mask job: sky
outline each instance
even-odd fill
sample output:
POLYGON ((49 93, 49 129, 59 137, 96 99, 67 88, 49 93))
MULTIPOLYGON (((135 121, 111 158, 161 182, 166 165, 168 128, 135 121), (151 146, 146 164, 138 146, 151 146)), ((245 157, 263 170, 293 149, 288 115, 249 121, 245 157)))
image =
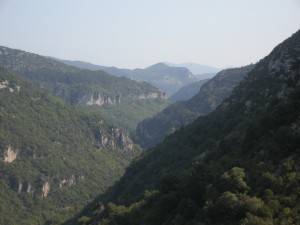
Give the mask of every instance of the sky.
POLYGON ((42 55, 55 57, 63 59, 85 61, 100 65, 127 68, 144 68, 158 62, 166 61, 176 63, 192 62, 222 68, 234 66, 241 66, 256 62, 268 54, 278 44, 300 29, 300 0, 0 0, 0 45, 42 55))

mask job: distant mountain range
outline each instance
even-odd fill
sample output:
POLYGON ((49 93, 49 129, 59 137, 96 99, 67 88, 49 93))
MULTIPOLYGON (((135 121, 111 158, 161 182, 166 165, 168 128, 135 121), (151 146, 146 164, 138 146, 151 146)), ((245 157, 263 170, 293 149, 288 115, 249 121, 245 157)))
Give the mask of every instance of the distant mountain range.
POLYGON ((139 81, 145 81, 150 83, 161 90, 166 92, 168 97, 176 92, 180 88, 186 85, 197 81, 196 77, 186 68, 182 67, 170 67, 163 63, 159 63, 154 65, 153 65, 144 69, 135 69, 130 71, 126 70, 132 79, 139 81))
POLYGON ((215 74, 221 70, 221 69, 205 65, 203 65, 195 63, 183 63, 177 64, 169 62, 164 62, 166 65, 174 67, 184 67, 190 70, 194 75, 199 74, 206 74, 213 73, 215 74))
POLYGON ((160 63, 155 64, 144 69, 122 69, 114 67, 109 67, 92 64, 87 62, 79 61, 62 60, 56 58, 50 57, 48 58, 54 59, 63 63, 80 68, 92 70, 101 70, 115 76, 121 77, 123 76, 141 82, 145 81, 150 83, 154 86, 167 93, 168 98, 172 95, 182 87, 189 84, 193 83, 199 80, 207 79, 213 77, 219 69, 207 66, 203 66, 198 64, 192 63, 182 64, 160 63), (190 68, 194 71, 195 72, 191 72, 190 68))

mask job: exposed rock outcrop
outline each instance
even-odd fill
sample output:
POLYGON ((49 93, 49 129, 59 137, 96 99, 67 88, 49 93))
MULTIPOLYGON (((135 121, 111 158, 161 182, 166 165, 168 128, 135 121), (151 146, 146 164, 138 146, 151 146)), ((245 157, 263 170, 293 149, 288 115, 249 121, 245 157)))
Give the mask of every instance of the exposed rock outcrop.
POLYGON ((65 187, 69 187, 75 185, 76 185, 76 180, 75 175, 73 175, 68 179, 64 179, 59 182, 59 187, 61 188, 65 186, 65 187))
MULTIPOLYGON (((0 82, 0 89, 8 88, 11 93, 13 93, 15 90, 13 88, 9 87, 9 81, 8 80, 0 82)), ((19 88, 17 89, 19 92, 20 85, 19 87, 18 85, 19 88)))
POLYGON ((85 177, 82 175, 71 175, 69 178, 60 180, 59 183, 59 188, 68 187, 74 186, 75 185, 79 182, 83 182, 85 181, 85 177))
POLYGON ((17 157, 19 151, 18 149, 14 149, 9 145, 5 151, 4 152, 3 157, 3 161, 6 163, 10 163, 14 161, 17 157))
POLYGON ((154 93, 141 94, 133 96, 134 99, 156 99, 158 98, 167 99, 167 97, 165 93, 161 92, 152 92, 154 93))
POLYGON ((79 101, 81 104, 90 105, 98 105, 100 106, 104 104, 114 105, 114 106, 121 103, 121 95, 110 96, 101 94, 97 92, 93 93, 90 93, 83 96, 79 101))
POLYGON ((96 141, 100 147, 105 148, 112 148, 110 149, 120 148, 126 150, 132 150, 133 148, 133 143, 129 136, 123 131, 120 129, 116 127, 113 127, 108 134, 99 129, 95 131, 95 137, 96 141))
POLYGON ((112 128, 112 134, 115 140, 117 145, 124 149, 128 150, 132 150, 133 146, 133 142, 132 141, 129 137, 128 135, 118 128, 112 128))
POLYGON ((29 183, 27 183, 26 193, 27 192, 29 194, 33 194, 33 188, 31 184, 29 183))
POLYGON ((12 189, 13 190, 19 194, 22 193, 32 194, 34 193, 34 189, 31 183, 27 180, 20 177, 18 177, 10 175, 6 175, 6 177, 3 177, 1 178, 8 179, 10 183, 10 185, 12 189))
POLYGON ((44 179, 42 186, 42 197, 47 197, 50 191, 50 187, 49 183, 45 180, 44 179))
MULTIPOLYGON (((84 95, 79 99, 79 103, 82 104, 90 106, 92 105, 96 105, 101 106, 105 104, 116 106, 121 103, 121 94, 111 95, 102 94, 98 92, 93 92, 95 93, 88 93, 84 95)), ((126 96, 123 97, 128 97, 136 100, 155 99, 161 98, 162 99, 167 99, 166 94, 162 92, 152 92, 150 93, 144 93, 132 95, 133 94, 126 96)))

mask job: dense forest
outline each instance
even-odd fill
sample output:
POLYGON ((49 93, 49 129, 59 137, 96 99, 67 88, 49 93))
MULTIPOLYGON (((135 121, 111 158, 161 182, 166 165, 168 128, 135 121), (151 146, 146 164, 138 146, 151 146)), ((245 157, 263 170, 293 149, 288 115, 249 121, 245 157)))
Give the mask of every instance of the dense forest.
POLYGON ((299 169, 300 121, 300 30, 291 37, 279 45, 266 57, 257 63, 253 69, 233 91, 231 96, 227 99, 211 113, 206 116, 199 117, 195 122, 178 130, 155 147, 146 151, 128 167, 124 176, 110 189, 103 195, 99 196, 77 219, 77 224, 172 224, 189 225, 198 224, 233 225, 238 224, 243 225, 300 224, 299 202, 300 198, 300 173, 299 169))
POLYGON ((140 151, 138 147, 134 146, 128 135, 118 127, 108 124, 99 114, 86 111, 65 102, 21 79, 5 69, 1 68, 0 73, 0 198, 0 224, 59 224, 79 211, 100 192, 104 191, 116 181, 124 172, 125 168, 129 163, 140 151))

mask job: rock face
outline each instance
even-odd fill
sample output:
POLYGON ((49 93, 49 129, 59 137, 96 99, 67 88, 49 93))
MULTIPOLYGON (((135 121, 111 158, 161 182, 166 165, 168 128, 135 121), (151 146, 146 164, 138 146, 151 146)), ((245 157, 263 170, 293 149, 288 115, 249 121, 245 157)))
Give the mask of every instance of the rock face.
POLYGON ((33 194, 33 189, 32 184, 27 181, 23 181, 19 180, 19 184, 18 191, 19 194, 23 192, 26 192, 28 194, 33 194))
POLYGON ((94 133, 96 141, 101 148, 108 148, 112 149, 119 148, 126 150, 132 150, 133 148, 133 143, 129 136, 123 131, 120 129, 116 127, 112 127, 110 133, 111 134, 108 134, 104 132, 100 129, 97 129, 94 133))
POLYGON ((45 180, 44 179, 42 186, 42 197, 47 197, 50 191, 50 187, 49 183, 45 180))
POLYGON ((135 99, 159 99, 157 98, 167 99, 167 97, 165 93, 161 92, 151 92, 153 93, 141 94, 132 96, 134 100, 135 99))
MULTIPOLYGON (((107 104, 112 106, 116 106, 120 104, 121 102, 121 94, 112 95, 102 94, 98 92, 93 92, 95 93, 91 93, 85 94, 80 98, 79 103, 82 104, 89 106, 94 105, 103 106, 101 105, 107 104)), ((149 93, 145 93, 133 95, 125 96, 135 100, 155 99, 167 99, 166 94, 161 92, 151 92, 149 93)))
MULTIPOLYGON (((8 88, 11 93, 13 93, 15 90, 9 86, 9 81, 7 80, 5 81, 0 82, 0 89, 8 88)), ((16 86, 17 91, 19 92, 20 90, 20 86, 16 86)))
MULTIPOLYGON (((42 184, 40 185, 33 186, 33 185, 31 181, 30 182, 25 178, 17 177, 13 175, 6 175, 5 177, 1 177, 9 180, 11 188, 16 192, 19 194, 24 193, 26 193, 33 196, 34 192, 39 193, 43 196, 41 197, 47 197, 50 191, 50 183, 44 179, 40 178, 35 182, 40 183, 42 184)), ((55 183, 55 186, 61 188, 68 188, 86 180, 84 176, 79 174, 80 175, 72 175, 68 178, 61 179, 58 183, 57 183, 56 179, 50 178, 51 181, 55 183)))
POLYGON ((121 95, 110 96, 108 95, 104 95, 97 92, 94 93, 85 95, 78 101, 82 104, 88 105, 88 106, 92 105, 96 105, 100 106, 104 104, 106 104, 116 106, 116 105, 121 103, 121 95))
POLYGON ((19 150, 15 149, 11 149, 13 148, 9 145, 6 150, 5 150, 3 155, 3 159, 5 163, 10 163, 14 161, 17 157, 19 150))
POLYGON ((127 150, 131 150, 133 149, 133 145, 132 141, 129 137, 128 135, 118 128, 112 128, 112 136, 114 137, 116 144, 122 148, 127 150))
POLYGON ((12 189, 13 190, 19 194, 24 193, 28 193, 26 194, 32 195, 34 193, 34 189, 32 184, 30 182, 23 178, 14 176, 15 175, 8 175, 5 177, 1 177, 7 179, 8 179, 10 183, 10 185, 12 189))
POLYGON ((59 187, 61 188, 65 186, 68 187, 75 185, 76 185, 76 180, 75 175, 73 175, 68 179, 64 179, 59 182, 59 187))
POLYGON ((33 188, 31 184, 29 183, 27 183, 26 193, 27 192, 29 194, 33 194, 33 188))

